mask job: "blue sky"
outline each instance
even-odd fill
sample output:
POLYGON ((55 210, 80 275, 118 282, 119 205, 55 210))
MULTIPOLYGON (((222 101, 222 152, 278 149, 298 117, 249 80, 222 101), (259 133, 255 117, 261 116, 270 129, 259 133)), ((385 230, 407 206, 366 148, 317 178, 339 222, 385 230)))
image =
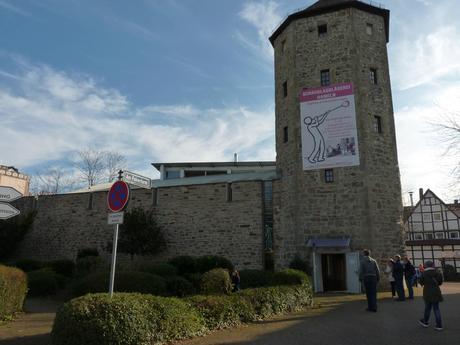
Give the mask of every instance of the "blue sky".
MULTIPOLYGON (((118 151, 127 157, 130 169, 153 177, 157 176, 149 163, 156 161, 229 161, 237 151, 241 160, 274 160, 274 98, 272 50, 267 38, 288 12, 312 4, 313 0, 139 0, 135 1, 69 0, 0 0, 0 118, 2 131, 0 164, 14 165, 30 175, 41 173, 51 166, 69 167, 78 150, 90 147, 118 151)), ((404 194, 419 187, 430 188, 447 201, 459 194, 450 185, 449 174, 458 160, 441 154, 446 150, 429 124, 450 110, 460 110, 460 29, 458 0, 382 0, 382 4, 391 10, 391 29, 389 51, 400 164, 404 194)))

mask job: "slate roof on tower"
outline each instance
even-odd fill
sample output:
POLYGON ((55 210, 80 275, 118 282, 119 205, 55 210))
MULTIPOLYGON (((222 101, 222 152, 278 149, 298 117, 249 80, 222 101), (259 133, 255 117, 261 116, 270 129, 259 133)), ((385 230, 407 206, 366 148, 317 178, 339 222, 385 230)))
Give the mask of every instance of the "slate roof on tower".
POLYGON ((290 14, 271 35, 269 39, 273 46, 275 40, 291 22, 297 19, 310 17, 347 8, 351 7, 382 16, 385 22, 385 30, 387 42, 389 41, 389 23, 390 11, 386 9, 381 5, 374 2, 361 0, 320 0, 312 5, 300 11, 290 14))

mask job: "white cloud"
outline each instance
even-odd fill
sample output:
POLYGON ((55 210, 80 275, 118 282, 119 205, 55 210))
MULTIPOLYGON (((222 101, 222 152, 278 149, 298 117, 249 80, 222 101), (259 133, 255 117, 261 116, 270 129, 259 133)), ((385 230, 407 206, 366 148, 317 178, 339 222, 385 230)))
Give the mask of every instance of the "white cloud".
POLYGON ((45 166, 70 157, 72 152, 88 147, 117 151, 126 156, 131 169, 150 171, 150 176, 156 175, 149 164, 154 161, 231 161, 233 152, 253 152, 251 159, 274 160, 274 154, 259 147, 263 142, 270 141, 270 147, 274 148, 274 111, 271 107, 257 111, 241 107, 214 109, 201 109, 189 104, 167 105, 154 104, 144 107, 138 107, 116 90, 102 87, 90 77, 83 75, 72 75, 41 65, 22 64, 23 72, 19 73, 14 86, 7 89, 0 88, 0 117, 2 121, 2 138, 0 145, 2 164, 13 165, 31 171, 36 166, 45 166))
POLYGON ((266 2, 253 2, 245 3, 239 14, 241 18, 256 28, 258 38, 256 43, 254 43, 248 38, 244 36, 241 32, 237 32, 237 38, 247 46, 253 49, 261 50, 266 58, 270 60, 273 58, 273 50, 268 40, 268 39, 275 28, 279 25, 282 18, 278 11, 278 6, 276 2, 272 1, 266 2))

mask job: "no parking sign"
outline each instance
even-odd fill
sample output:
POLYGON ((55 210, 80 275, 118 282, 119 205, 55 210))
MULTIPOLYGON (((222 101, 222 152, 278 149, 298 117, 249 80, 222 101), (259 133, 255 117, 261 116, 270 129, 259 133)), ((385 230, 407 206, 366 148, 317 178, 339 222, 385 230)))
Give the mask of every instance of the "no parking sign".
POLYGON ((108 208, 113 212, 119 212, 123 210, 127 204, 129 199, 129 187, 127 183, 123 181, 116 181, 112 186, 108 194, 108 208))

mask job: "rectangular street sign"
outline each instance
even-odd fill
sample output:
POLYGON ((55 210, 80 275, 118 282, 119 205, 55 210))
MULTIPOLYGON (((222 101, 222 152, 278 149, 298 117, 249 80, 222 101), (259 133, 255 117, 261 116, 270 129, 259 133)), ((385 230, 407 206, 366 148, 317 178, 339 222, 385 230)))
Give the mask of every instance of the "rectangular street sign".
POLYGON ((20 198, 23 196, 20 192, 15 189, 15 188, 7 186, 0 186, 0 202, 11 202, 20 198))
POLYGON ((128 171, 123 171, 123 179, 126 183, 135 185, 144 188, 150 189, 151 187, 151 179, 147 177, 128 171))
POLYGON ((108 216, 108 225, 121 224, 123 224, 124 214, 124 212, 119 212, 115 213, 109 213, 108 216))
POLYGON ((9 204, 5 203, 0 203, 0 219, 6 219, 11 218, 15 216, 20 214, 20 211, 14 207, 9 204))

